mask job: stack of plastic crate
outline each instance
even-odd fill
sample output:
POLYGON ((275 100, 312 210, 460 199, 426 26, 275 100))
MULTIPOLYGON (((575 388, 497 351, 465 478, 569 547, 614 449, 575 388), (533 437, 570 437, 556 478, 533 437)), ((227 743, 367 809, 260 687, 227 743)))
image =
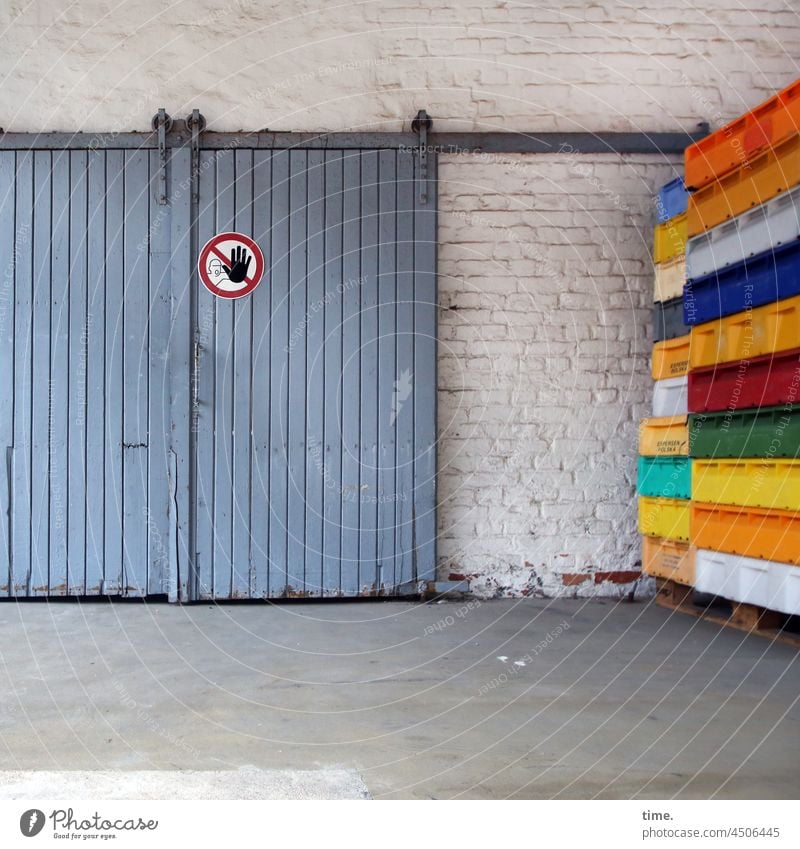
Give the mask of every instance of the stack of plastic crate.
POLYGON ((788 614, 800 614, 800 80, 765 103, 687 149, 684 180, 691 191, 688 207, 687 281, 684 290, 684 318, 691 327, 688 386, 689 442, 692 463, 691 541, 695 547, 695 590, 788 614))
POLYGON ((639 529, 643 536, 643 568, 648 574, 690 585, 693 579, 693 562, 689 544, 689 501, 691 489, 691 461, 688 455, 687 412, 689 349, 689 328, 685 326, 682 299, 685 277, 685 252, 687 217, 687 195, 682 179, 678 178, 662 187, 657 196, 658 223, 654 238, 655 283, 654 288, 654 344, 652 356, 652 375, 654 380, 653 417, 641 422, 638 468, 637 490, 639 495, 639 529))

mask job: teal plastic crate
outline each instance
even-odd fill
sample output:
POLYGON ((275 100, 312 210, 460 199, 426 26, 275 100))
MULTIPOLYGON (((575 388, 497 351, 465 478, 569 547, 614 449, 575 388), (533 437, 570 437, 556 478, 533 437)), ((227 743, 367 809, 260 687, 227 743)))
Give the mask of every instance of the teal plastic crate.
POLYGON ((638 464, 638 471, 637 490, 640 495, 654 497, 660 497, 678 499, 689 499, 691 495, 691 459, 686 457, 673 457, 639 457, 638 464))

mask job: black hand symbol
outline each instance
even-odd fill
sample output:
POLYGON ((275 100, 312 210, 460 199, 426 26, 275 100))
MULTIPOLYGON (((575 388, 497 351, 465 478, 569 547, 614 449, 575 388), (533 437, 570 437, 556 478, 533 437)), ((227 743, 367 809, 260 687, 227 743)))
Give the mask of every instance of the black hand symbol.
POLYGON ((234 283, 239 283, 243 281, 247 274, 248 268, 252 258, 244 247, 238 246, 231 251, 230 267, 223 265, 224 270, 228 276, 229 280, 234 283))

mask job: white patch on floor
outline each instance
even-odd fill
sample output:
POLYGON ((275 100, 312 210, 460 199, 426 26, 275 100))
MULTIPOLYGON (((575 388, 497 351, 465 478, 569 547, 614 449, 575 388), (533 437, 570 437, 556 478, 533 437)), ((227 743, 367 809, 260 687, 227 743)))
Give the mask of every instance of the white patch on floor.
POLYGON ((341 768, 329 768, 313 770, 264 770, 253 767, 244 767, 238 770, 221 771, 164 770, 140 771, 0 771, 0 799, 92 800, 96 799, 209 800, 250 800, 365 799, 372 798, 357 771, 341 768))

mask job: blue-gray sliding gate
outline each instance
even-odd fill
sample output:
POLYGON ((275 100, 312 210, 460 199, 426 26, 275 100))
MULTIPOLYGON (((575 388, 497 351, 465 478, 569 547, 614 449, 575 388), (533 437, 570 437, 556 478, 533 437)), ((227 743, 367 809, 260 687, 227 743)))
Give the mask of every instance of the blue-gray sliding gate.
POLYGON ((381 595, 409 593, 434 576, 436 524, 436 238, 435 159, 428 159, 427 200, 420 190, 420 153, 406 149, 278 150, 247 147, 245 141, 218 148, 50 149, 0 150, 0 443, 0 593, 13 597, 167 594, 171 600, 381 595), (216 232, 240 230, 257 241, 267 259, 264 280, 252 294, 238 300, 217 299, 200 284, 195 268, 198 248, 216 232))

